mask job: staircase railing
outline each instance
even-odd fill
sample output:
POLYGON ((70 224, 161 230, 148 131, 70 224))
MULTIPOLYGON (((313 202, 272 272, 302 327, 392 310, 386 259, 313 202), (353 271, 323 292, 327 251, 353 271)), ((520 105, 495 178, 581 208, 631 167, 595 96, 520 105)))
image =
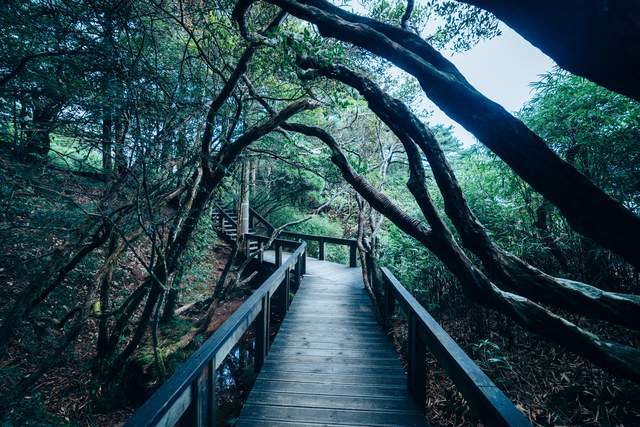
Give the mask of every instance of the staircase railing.
POLYGON ((275 227, 261 215, 251 207, 249 209, 249 224, 250 228, 256 228, 258 223, 264 226, 268 233, 273 233, 275 227))
POLYGON ((277 296, 282 318, 286 314, 290 301, 290 287, 299 285, 301 275, 305 273, 306 243, 276 240, 273 243, 283 248, 295 244, 295 249, 264 282, 215 332, 204 344, 181 365, 178 369, 135 413, 126 423, 126 427, 151 426, 172 426, 176 424, 201 427, 215 425, 216 415, 216 370, 253 323, 255 330, 256 347, 254 365, 257 373, 261 368, 269 349, 269 336, 272 299, 277 296))
POLYGON ((226 212, 226 210, 217 203, 214 202, 214 207, 216 211, 219 215, 218 220, 218 226, 223 229, 224 221, 226 220, 232 224, 236 226, 237 226, 237 222, 226 212))
MULTIPOLYGON (((423 406, 426 401, 426 359, 428 349, 448 375, 470 406, 473 412, 488 426, 531 426, 529 421, 479 367, 447 333, 427 311, 399 281, 388 268, 381 267, 379 276, 368 270, 369 279, 374 289, 382 289, 382 325, 389 334, 398 305, 404 313, 408 326, 407 358, 408 388, 414 399, 423 406), (381 284, 375 283, 377 276, 381 278, 381 284)), ((375 265, 368 259, 366 263, 370 266, 375 265)))

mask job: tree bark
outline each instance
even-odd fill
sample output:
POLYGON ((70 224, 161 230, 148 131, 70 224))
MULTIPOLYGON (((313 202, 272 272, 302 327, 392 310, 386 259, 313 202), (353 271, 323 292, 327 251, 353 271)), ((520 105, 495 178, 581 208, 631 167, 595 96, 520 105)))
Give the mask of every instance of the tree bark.
POLYGON ((595 1, 571 0, 560 2, 549 0, 457 0, 484 9, 492 13, 553 59, 561 67, 573 73, 584 77, 609 89, 640 101, 640 48, 640 2, 632 0, 617 0, 595 1))

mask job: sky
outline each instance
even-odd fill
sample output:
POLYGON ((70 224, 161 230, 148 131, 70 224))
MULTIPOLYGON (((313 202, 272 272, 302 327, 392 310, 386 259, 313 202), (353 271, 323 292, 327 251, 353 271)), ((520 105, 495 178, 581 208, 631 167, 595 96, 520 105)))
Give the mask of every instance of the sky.
MULTIPOLYGON (((489 40, 483 41, 467 52, 448 55, 448 59, 454 63, 471 84, 487 97, 497 102, 509 111, 513 112, 519 110, 530 98, 532 94, 530 83, 538 80, 539 76, 550 70, 554 65, 553 61, 507 26, 501 24, 502 35, 489 40)), ((434 114, 432 118, 432 124, 439 123, 446 125, 452 125, 454 133, 466 146, 470 145, 476 140, 473 136, 439 110, 433 105, 434 114)))

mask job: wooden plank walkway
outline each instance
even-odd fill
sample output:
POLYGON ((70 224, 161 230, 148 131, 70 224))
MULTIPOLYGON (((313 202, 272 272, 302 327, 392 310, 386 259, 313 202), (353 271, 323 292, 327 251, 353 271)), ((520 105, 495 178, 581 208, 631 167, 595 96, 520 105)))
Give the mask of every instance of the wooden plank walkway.
MULTIPOLYGON (((369 298, 364 289, 360 269, 347 267, 339 264, 307 258, 307 273, 304 277, 254 386, 235 426, 426 426, 425 417, 407 393, 407 379, 396 353, 374 317, 369 298)), ((273 260, 273 253, 265 253, 265 260, 273 260)))

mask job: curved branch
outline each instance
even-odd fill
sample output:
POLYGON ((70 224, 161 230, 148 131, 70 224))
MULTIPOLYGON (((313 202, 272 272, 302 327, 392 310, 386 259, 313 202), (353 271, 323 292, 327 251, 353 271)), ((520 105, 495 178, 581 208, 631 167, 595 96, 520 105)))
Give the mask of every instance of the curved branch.
POLYGON ((399 28, 344 11, 324 0, 265 0, 280 7, 295 16, 315 24, 322 35, 354 44, 390 61, 416 77, 427 95, 447 114, 461 124, 504 161, 523 179, 555 205, 577 231, 619 254, 636 267, 640 267, 640 253, 637 249, 637 243, 640 239, 640 219, 634 214, 593 184, 583 175, 553 152, 543 140, 499 105, 485 97, 466 81, 455 66, 417 35, 399 28))
POLYGON ((408 23, 412 15, 415 3, 414 0, 407 0, 407 6, 403 15, 401 19, 401 21, 400 25, 403 30, 408 30, 408 23))
MULTIPOLYGON (((318 74, 337 80, 357 90, 367 101, 370 108, 396 135, 404 145, 409 158, 419 159, 420 155, 415 151, 414 142, 418 145, 430 164, 436 182, 443 196, 445 211, 459 233, 464 245, 481 260, 488 273, 501 287, 540 302, 557 306, 588 317, 613 322, 632 329, 640 330, 640 296, 609 292, 584 283, 550 276, 496 245, 489 236, 486 230, 468 206, 457 180, 438 142, 428 128, 412 112, 403 102, 388 95, 372 81, 339 64, 329 64, 300 55, 296 60, 303 69, 312 69, 318 74)), ((424 171, 416 170, 415 183, 424 182, 424 171)))

